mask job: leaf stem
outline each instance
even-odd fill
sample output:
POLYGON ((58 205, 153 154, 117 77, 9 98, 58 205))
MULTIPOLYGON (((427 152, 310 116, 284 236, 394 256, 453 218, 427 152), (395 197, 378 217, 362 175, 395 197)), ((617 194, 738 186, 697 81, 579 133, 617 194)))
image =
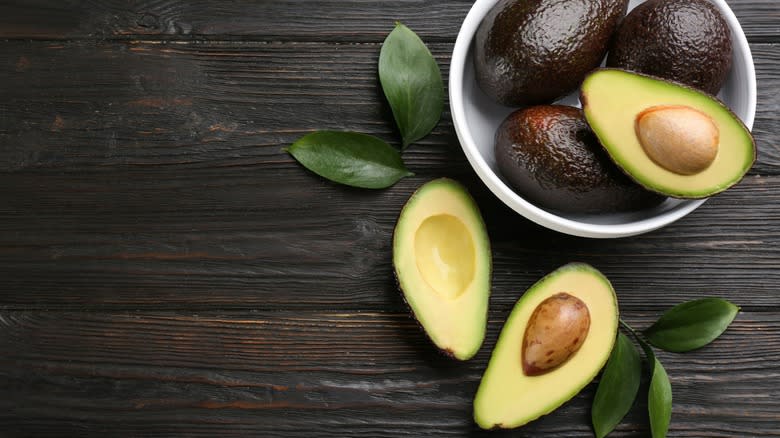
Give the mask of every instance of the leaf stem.
POLYGON ((640 346, 644 350, 645 356, 649 363, 652 369, 655 356, 649 343, 634 329, 627 323, 624 320, 620 319, 619 320, 620 325, 630 333, 636 340, 640 346))
POLYGON ((639 337, 637 332, 627 323, 621 318, 619 318, 619 322, 621 326, 633 335, 633 336, 637 338, 639 337))

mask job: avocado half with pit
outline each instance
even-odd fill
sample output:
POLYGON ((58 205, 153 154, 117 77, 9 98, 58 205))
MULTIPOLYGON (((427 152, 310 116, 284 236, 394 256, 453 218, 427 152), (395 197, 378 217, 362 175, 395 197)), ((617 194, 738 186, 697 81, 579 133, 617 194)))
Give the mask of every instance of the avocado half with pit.
POLYGON ((465 360, 471 358, 479 350, 485 335, 490 287, 492 258, 489 241, 483 220, 477 206, 464 187, 451 179, 441 178, 426 183, 411 196, 401 212, 394 232, 393 247, 393 262, 397 281, 405 300, 428 336, 439 349, 456 359, 465 360))
POLYGON ((479 426, 485 429, 518 427, 551 412, 576 395, 594 378, 607 361, 615 341, 618 328, 618 305, 613 287, 604 275, 590 265, 579 263, 570 263, 549 274, 530 287, 515 305, 502 330, 478 389, 474 402, 474 419, 479 426))
POLYGON ((581 86, 580 98, 585 116, 592 130, 613 161, 636 182, 648 189, 669 196, 680 198, 703 198, 719 193, 740 181, 755 161, 756 149, 752 135, 743 122, 715 97, 684 85, 654 77, 618 69, 598 69, 586 77, 581 86))

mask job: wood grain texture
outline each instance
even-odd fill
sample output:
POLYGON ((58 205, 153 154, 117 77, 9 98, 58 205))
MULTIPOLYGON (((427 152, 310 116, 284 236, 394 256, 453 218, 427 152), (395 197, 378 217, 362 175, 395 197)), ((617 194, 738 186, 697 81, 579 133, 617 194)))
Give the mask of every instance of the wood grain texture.
MULTIPOLYGON (((319 129, 353 130, 375 134, 397 145, 399 140, 377 79, 378 44, 216 42, 190 43, 107 42, 97 43, 80 41, 71 43, 9 42, 0 45, 0 62, 5 62, 0 78, 5 87, 0 107, 0 171, 11 172, 32 169, 66 169, 71 172, 118 167, 207 167, 254 166, 259 170, 293 163, 282 149, 307 132, 319 129)), ((780 58, 780 44, 757 44, 753 46, 760 93, 754 129, 759 152, 754 174, 778 174, 780 155, 780 120, 774 115, 780 106, 780 80, 775 61, 780 58)), ((452 167, 465 168, 467 164, 459 146, 448 109, 433 134, 412 146, 404 158, 415 171, 443 172, 452 167)), ((452 44, 431 44, 446 81, 452 44)))
MULTIPOLYGON (((779 45, 754 44, 762 93, 756 126, 760 157, 751 177, 676 225, 649 235, 615 242, 586 241, 540 230, 504 207, 479 184, 459 148, 447 114, 432 135, 405 153, 407 164, 418 176, 380 192, 353 190, 324 182, 297 165, 282 149, 305 132, 317 129, 354 129, 394 140, 390 112, 379 96, 375 72, 377 45, 222 43, 185 44, 8 42, 0 46, 9 67, 0 71, 0 81, 8 86, 0 106, 0 186, 15 188, 3 194, 0 234, 0 270, 12 294, 0 301, 2 308, 182 308, 287 308, 397 310, 404 308, 391 281, 390 238, 398 211, 412 191, 424 181, 439 176, 451 176, 465 182, 481 204, 495 245, 495 305, 510 306, 516 293, 547 272, 572 259, 588 261, 606 271, 625 295, 624 305, 637 309, 647 305, 644 295, 652 290, 662 297, 651 305, 668 306, 678 296, 689 298, 705 293, 725 296, 748 306, 779 306, 773 292, 778 274, 769 268, 777 261, 777 194, 778 122, 774 116, 780 82, 772 60, 780 56, 779 45)), ((432 50, 446 69, 450 45, 437 43, 432 50)))
MULTIPOLYGON (((404 308, 392 279, 391 236, 398 212, 412 191, 431 176, 408 178, 387 191, 373 192, 348 189, 324 182, 300 168, 293 166, 275 171, 237 168, 206 170, 58 175, 16 173, 0 176, 0 185, 15 188, 1 208, 4 219, 0 237, 0 273, 9 292, 0 303, 5 308, 147 307, 152 308, 299 308, 373 310, 399 310, 404 308)), ((712 294, 727 297, 745 306, 780 307, 777 293, 780 232, 777 228, 780 185, 779 177, 751 177, 672 226, 643 236, 613 241, 578 239, 542 230, 508 210, 479 185, 474 176, 463 173, 447 173, 465 182, 475 195, 487 221, 494 254, 493 305, 510 306, 519 292, 553 268, 575 259, 599 266, 615 283, 625 307, 633 309, 668 305, 680 299, 712 294)))
MULTIPOLYGON (((433 134, 404 152, 405 161, 417 175, 383 191, 356 190, 327 183, 296 164, 282 149, 301 135, 319 129, 358 130, 398 144, 390 111, 380 93, 375 70, 380 44, 398 18, 422 35, 447 76, 454 38, 472 0, 142 1, 0 1, 0 356, 0 436, 252 436, 275 437, 547 436, 561 438, 591 435, 588 419, 594 384, 556 412, 518 431, 485 433, 474 428, 470 403, 503 321, 521 292, 545 273, 573 259, 592 263, 610 277, 619 294, 622 317, 638 327, 648 326, 664 309, 684 300, 714 295, 730 299, 744 309, 728 332, 713 345, 688 355, 661 354, 675 392, 671 437, 780 436, 780 298, 776 286, 780 281, 780 120, 780 22, 775 0, 729 0, 752 45, 760 94, 754 131, 760 159, 744 181, 673 225, 647 235, 608 241, 571 238, 540 228, 504 207, 478 180, 461 151, 447 110, 433 134), (455 363, 437 353, 409 315, 393 282, 390 241, 398 212, 410 194, 423 182, 442 175, 456 178, 469 187, 486 219, 495 260, 487 342, 473 362, 455 363)), ((649 434, 643 398, 611 437, 641 437, 649 434)))
POLYGON ((780 88, 780 72, 777 67, 777 61, 780 57, 780 44, 753 44, 751 48, 757 73, 757 99, 760 106, 757 110, 756 120, 752 130, 758 150, 759 162, 753 169, 753 173, 773 173, 780 168, 780 119, 771 115, 780 109, 780 97, 776 91, 780 88))
MULTIPOLYGON (((286 0, 254 2, 245 0, 226 2, 166 0, 160 1, 79 1, 13 0, 0 3, 0 38, 33 38, 56 39, 93 38, 119 38, 138 35, 149 37, 191 39, 202 37, 232 37, 279 40, 354 41, 381 41, 394 21, 399 19, 424 37, 453 41, 462 21, 473 4, 473 0, 397 0, 392 2, 335 0, 319 1, 286 0)), ((750 41, 766 41, 780 36, 777 6, 774 0, 727 0, 740 22, 750 41)))
MULTIPOLYGON (((294 312, 162 313, 0 312, 0 347, 5 353, 0 361, 0 420, 8 426, 6 430, 45 435, 55 423, 60 434, 134 433, 249 434, 278 437, 292 431, 323 436, 366 433, 372 436, 487 435, 477 431, 471 420, 470 403, 506 312, 492 311, 486 343, 474 361, 459 364, 436 353, 407 314, 294 312)), ((675 402, 671 436, 774 436, 780 410, 777 388, 761 384, 780 376, 779 313, 741 313, 731 328, 716 343, 686 355, 659 354, 672 380, 675 402)), ((589 405, 593 397, 594 384, 561 409, 511 436, 588 436, 589 405)), ((615 436, 646 435, 645 403, 641 398, 615 436)), ((626 318, 637 327, 646 327, 658 314, 634 313, 626 318)))

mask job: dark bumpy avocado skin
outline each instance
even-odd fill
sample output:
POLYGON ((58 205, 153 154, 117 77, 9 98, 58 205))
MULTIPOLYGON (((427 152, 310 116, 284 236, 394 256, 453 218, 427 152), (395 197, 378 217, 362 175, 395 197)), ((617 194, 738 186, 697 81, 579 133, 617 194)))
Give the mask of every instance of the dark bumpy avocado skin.
POLYGON ((634 8, 623 21, 614 37, 607 61, 608 66, 631 70, 683 83, 711 94, 717 94, 725 81, 732 64, 732 47, 729 27, 717 8, 706 0, 649 0, 634 8))
POLYGON ((559 105, 531 106, 514 112, 503 121, 496 134, 495 151, 498 167, 503 176, 518 193, 530 201, 544 208, 571 213, 598 213, 636 210, 656 205, 666 198, 645 190, 633 182, 612 163, 588 126, 581 109, 559 105))
POLYGON ((599 65, 605 54, 611 37, 627 10, 628 0, 500 0, 483 20, 475 36, 475 68, 479 85, 486 94, 498 102, 508 106, 517 106, 550 102, 574 90, 588 72, 599 65))

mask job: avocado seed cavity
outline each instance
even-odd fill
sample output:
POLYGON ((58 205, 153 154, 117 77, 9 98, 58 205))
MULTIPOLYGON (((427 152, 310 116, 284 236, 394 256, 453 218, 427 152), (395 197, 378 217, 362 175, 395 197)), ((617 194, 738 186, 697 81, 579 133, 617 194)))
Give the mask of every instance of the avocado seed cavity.
POLYGON ((535 376, 544 374, 563 364, 578 351, 583 344, 588 334, 590 326, 590 314, 586 304, 578 298, 566 292, 559 292, 541 302, 532 313, 525 331, 522 348, 522 363, 524 375, 535 376))
POLYGON ((473 279, 476 265, 476 250, 469 230, 461 220, 449 214, 440 214, 429 217, 422 222, 415 234, 414 245, 415 256, 418 269, 422 277, 431 288, 443 298, 448 299, 456 299, 464 292, 473 279))
POLYGON ((635 130, 640 143, 646 154, 657 164, 667 170, 680 175, 692 175, 700 173, 710 166, 718 153, 719 131, 713 120, 707 115, 691 107, 662 105, 648 108, 641 112, 635 119, 635 130))

